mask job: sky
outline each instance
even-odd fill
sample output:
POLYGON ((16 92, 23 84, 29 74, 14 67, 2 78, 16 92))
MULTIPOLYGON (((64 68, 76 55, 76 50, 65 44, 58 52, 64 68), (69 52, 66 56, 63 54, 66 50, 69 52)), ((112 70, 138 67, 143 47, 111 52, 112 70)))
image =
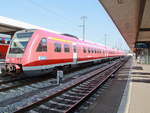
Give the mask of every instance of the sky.
POLYGON ((85 36, 86 40, 103 44, 113 48, 117 48, 123 50, 127 50, 129 49, 126 43, 116 27, 98 0, 1 0, 0 15, 1 16, 9 17, 10 18, 21 21, 31 24, 40 26, 61 33, 68 33, 76 36, 82 39, 83 35, 82 34, 82 29, 81 24, 82 26, 83 22, 81 19, 82 16, 86 16, 87 18, 85 21, 85 36))

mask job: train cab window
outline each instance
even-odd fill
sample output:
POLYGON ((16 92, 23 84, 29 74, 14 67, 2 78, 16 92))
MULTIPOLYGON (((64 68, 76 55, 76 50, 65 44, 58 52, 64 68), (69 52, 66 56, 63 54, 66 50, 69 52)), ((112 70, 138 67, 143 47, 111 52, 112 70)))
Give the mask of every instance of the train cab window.
POLYGON ((64 52, 70 52, 70 49, 68 44, 64 44, 64 52))
POLYGON ((88 53, 90 53, 90 48, 88 48, 88 53))
POLYGON ((37 51, 40 52, 47 51, 47 39, 46 38, 42 38, 38 46, 37 51))
POLYGON ((83 47, 83 52, 86 53, 86 49, 87 48, 83 47))
POLYGON ((73 49, 74 53, 78 52, 77 51, 77 49, 75 45, 74 44, 73 49))
POLYGON ((54 43, 54 51, 57 52, 61 52, 61 44, 59 43, 54 43))

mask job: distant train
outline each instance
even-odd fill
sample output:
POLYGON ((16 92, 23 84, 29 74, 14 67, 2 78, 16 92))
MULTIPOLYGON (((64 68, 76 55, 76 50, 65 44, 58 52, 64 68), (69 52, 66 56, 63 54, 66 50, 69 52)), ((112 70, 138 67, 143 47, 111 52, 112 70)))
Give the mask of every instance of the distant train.
POLYGON ((7 51, 9 46, 10 40, 10 38, 4 37, 0 37, 0 59, 5 59, 7 51))
POLYGON ((50 71, 55 68, 55 69, 61 67, 69 65, 74 65, 84 63, 100 61, 100 60, 110 58, 114 58, 124 56, 124 52, 114 49, 98 44, 80 40, 74 37, 68 35, 68 36, 57 34, 54 33, 36 29, 35 30, 31 29, 33 30, 24 30, 16 32, 12 40, 7 53, 6 58, 6 63, 4 67, 3 69, 2 67, 2 72, 15 73, 22 73, 29 74, 34 72, 36 74, 46 73, 50 71))

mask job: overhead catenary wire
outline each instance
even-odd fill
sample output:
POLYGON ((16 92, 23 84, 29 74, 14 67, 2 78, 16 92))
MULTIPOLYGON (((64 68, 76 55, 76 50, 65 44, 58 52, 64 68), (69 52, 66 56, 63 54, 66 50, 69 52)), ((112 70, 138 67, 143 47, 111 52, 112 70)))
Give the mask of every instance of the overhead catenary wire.
MULTIPOLYGON (((51 16, 54 15, 57 19, 58 21, 56 22, 59 22, 61 24, 65 25, 69 23, 72 23, 73 25, 74 21, 70 18, 65 16, 53 10, 48 8, 49 7, 45 7, 40 4, 39 3, 34 1, 35 0, 27 0, 28 2, 35 6, 39 8, 45 12, 47 12, 45 13, 51 16), (60 22, 60 21, 61 21, 62 22, 60 22)), ((76 26, 76 24, 74 28, 73 26, 71 29, 75 29, 75 30, 79 31, 79 29, 75 28, 76 26)))

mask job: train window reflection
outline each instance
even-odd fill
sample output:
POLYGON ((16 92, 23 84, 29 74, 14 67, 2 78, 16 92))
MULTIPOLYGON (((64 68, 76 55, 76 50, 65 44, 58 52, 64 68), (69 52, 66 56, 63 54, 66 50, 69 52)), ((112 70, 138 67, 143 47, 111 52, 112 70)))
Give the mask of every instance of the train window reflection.
POLYGON ((47 39, 46 38, 42 38, 38 46, 37 51, 40 52, 47 51, 47 39))
POLYGON ((54 46, 54 51, 57 52, 61 52, 61 44, 59 43, 55 43, 54 46))
POLYGON ((64 52, 70 52, 70 49, 68 44, 64 44, 64 52))

